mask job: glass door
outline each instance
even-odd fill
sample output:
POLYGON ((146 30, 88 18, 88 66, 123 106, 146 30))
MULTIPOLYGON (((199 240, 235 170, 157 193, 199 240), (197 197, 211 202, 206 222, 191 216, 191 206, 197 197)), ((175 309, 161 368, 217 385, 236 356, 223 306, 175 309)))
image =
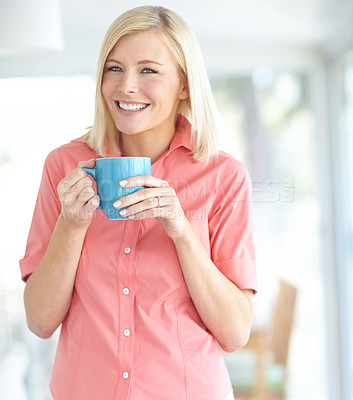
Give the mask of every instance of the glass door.
POLYGON ((353 400, 353 286, 353 153, 353 50, 350 50, 329 64, 329 90, 330 106, 332 110, 331 117, 331 139, 333 166, 335 228, 336 254, 339 313, 342 383, 342 392, 343 400, 353 400))

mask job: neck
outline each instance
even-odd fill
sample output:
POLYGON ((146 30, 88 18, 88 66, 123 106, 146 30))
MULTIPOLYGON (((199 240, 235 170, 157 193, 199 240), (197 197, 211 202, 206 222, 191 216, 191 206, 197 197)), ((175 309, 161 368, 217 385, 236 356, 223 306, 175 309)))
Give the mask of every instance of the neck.
POLYGON ((150 157, 152 163, 162 156, 169 148, 171 142, 175 132, 175 127, 174 124, 166 129, 165 127, 161 130, 156 131, 154 130, 131 135, 122 133, 120 135, 120 147, 122 155, 132 157, 150 157))

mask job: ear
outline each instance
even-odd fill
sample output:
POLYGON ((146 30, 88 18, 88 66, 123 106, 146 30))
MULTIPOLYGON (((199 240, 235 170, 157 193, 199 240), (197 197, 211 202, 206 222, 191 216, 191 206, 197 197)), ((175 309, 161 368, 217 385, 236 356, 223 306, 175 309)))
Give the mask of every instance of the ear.
POLYGON ((182 82, 180 87, 179 98, 180 100, 184 100, 188 98, 189 96, 189 90, 187 85, 182 82))

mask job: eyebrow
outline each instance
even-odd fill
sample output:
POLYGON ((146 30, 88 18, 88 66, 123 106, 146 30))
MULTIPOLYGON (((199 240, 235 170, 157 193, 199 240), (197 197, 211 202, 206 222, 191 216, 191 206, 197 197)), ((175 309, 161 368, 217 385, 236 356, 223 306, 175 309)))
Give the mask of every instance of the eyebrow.
MULTIPOLYGON (((137 63, 138 65, 145 64, 150 64, 148 63, 156 64, 162 66, 164 65, 160 63, 159 62, 146 59, 147 60, 142 60, 137 63)), ((109 58, 111 59, 107 59, 106 62, 114 62, 119 64, 123 64, 121 62, 115 59, 109 58)))

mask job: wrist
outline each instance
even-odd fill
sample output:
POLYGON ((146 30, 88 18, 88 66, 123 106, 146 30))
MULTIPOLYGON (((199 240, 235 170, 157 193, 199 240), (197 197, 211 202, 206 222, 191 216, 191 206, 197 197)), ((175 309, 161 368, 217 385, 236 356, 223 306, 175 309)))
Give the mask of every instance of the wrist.
POLYGON ((195 234, 193 230, 191 225, 187 219, 185 219, 185 225, 182 233, 181 233, 177 236, 170 238, 173 240, 174 244, 176 247, 182 245, 190 245, 195 238, 195 234))
POLYGON ((58 218, 56 226, 56 228, 63 231, 69 236, 78 236, 85 235, 88 228, 89 224, 83 224, 66 217, 65 214, 61 213, 58 218))

